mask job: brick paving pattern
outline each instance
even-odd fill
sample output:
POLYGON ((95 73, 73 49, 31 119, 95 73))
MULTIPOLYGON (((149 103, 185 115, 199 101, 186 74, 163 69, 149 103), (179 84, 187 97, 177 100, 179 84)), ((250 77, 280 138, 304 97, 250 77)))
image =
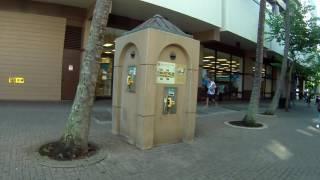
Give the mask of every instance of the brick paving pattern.
POLYGON ((0 180, 103 180, 107 179, 114 180, 131 180, 135 179, 140 180, 206 180, 210 179, 219 180, 262 180, 266 179, 285 180, 320 180, 320 174, 320 131, 314 128, 312 120, 318 116, 314 106, 309 108, 304 104, 297 102, 289 114, 279 110, 277 117, 268 119, 261 116, 258 120, 267 124, 269 128, 262 130, 250 130, 234 128, 225 125, 223 121, 232 120, 240 120, 245 112, 225 109, 223 105, 216 107, 212 105, 209 109, 199 106, 198 111, 198 117, 195 142, 189 144, 183 143, 159 146, 151 150, 142 151, 126 143, 119 137, 111 134, 111 121, 98 119, 111 116, 102 114, 110 111, 110 103, 97 103, 93 116, 96 120, 108 122, 100 124, 93 120, 89 138, 109 153, 108 158, 96 164, 85 167, 69 168, 53 168, 42 166, 31 156, 41 144, 58 138, 62 133, 67 116, 70 109, 70 103, 36 103, 0 102, 0 180))

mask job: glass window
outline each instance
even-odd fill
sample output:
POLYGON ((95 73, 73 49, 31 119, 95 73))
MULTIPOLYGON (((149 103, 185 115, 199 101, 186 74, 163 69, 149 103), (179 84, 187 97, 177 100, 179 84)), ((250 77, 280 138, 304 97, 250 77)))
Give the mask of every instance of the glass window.
POLYGON ((230 72, 231 70, 231 55, 226 53, 221 52, 217 52, 217 57, 216 68, 217 72, 219 71, 226 72, 230 72))
POLYGON ((231 67, 233 73, 242 73, 242 68, 243 70, 242 66, 243 66, 242 58, 237 56, 232 56, 231 67))
POLYGON ((230 78, 231 82, 230 84, 231 98, 235 99, 243 97, 242 96, 242 80, 243 76, 239 73, 231 73, 231 77, 230 78))
POLYGON ((252 59, 246 59, 245 62, 245 73, 250 74, 252 74, 255 67, 254 68, 255 64, 255 61, 252 59))
POLYGON ((242 98, 243 69, 243 58, 238 56, 232 55, 228 53, 212 50, 203 47, 202 52, 202 57, 200 63, 200 67, 205 71, 200 75, 204 77, 207 73, 208 76, 213 78, 217 86, 217 91, 218 100, 222 101, 224 99, 233 99, 242 98))
POLYGON ((125 31, 113 28, 107 28, 107 33, 104 40, 103 51, 101 55, 101 59, 99 59, 99 63, 100 65, 99 69, 95 95, 98 97, 111 97, 112 95, 112 91, 113 65, 115 49, 115 39, 123 34, 125 31))
POLYGON ((229 72, 225 72, 218 70, 216 74, 216 81, 223 82, 229 82, 230 80, 230 73, 229 72))
POLYGON ((217 51, 216 70, 216 77, 217 91, 218 99, 219 101, 223 101, 225 99, 230 99, 230 86, 231 80, 230 82, 231 76, 231 55, 227 53, 217 51))
POLYGON ((270 98, 272 94, 272 80, 268 79, 266 81, 266 90, 265 91, 267 99, 268 98, 270 98))
MULTIPOLYGON (((206 70, 207 71, 205 71, 207 75, 215 80, 215 64, 216 62, 215 51, 210 49, 204 48, 203 51, 203 57, 200 63, 202 68, 206 70)), ((204 74, 203 76, 205 76, 204 74)))
POLYGON ((234 99, 241 98, 242 96, 242 85, 243 77, 241 73, 243 72, 243 58, 234 55, 232 56, 231 67, 232 71, 231 76, 231 89, 230 87, 231 93, 231 97, 234 99))

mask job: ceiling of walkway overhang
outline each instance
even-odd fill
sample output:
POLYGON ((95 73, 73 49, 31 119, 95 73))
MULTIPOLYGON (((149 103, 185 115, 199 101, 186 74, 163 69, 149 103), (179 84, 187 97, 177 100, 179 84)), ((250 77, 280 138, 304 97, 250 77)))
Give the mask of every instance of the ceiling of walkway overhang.
MULTIPOLYGON (((212 29, 217 27, 210 24, 180 13, 152 4, 139 0, 113 0, 112 13, 113 14, 139 20, 144 21, 152 17, 156 14, 160 14, 174 24, 187 33, 191 33, 204 31, 212 29)), ((244 50, 255 51, 256 44, 251 41, 227 31, 221 31, 220 37, 220 41, 225 44, 230 45, 234 47, 240 45, 240 48, 244 50)), ((85 8, 89 8, 96 0, 31 0, 34 1, 49 3, 60 4, 70 6, 85 8)))
POLYGON ((138 0, 115 0, 114 3, 112 13, 119 15, 136 19, 141 20, 146 20, 152 17, 156 14, 159 14, 164 17, 184 31, 188 33, 190 33, 208 30, 213 28, 213 25, 211 25, 207 23, 174 11, 142 1, 138 0))
POLYGON ((249 40, 235 34, 231 32, 227 31, 222 31, 220 34, 220 41, 228 45, 235 47, 239 47, 244 50, 255 51, 256 47, 256 43, 253 42, 249 40))
MULTIPOLYGON (((233 33, 228 31, 222 31, 220 34, 220 41, 225 44, 235 47, 237 47, 243 50, 254 52, 256 51, 256 43, 249 40, 233 33)), ((276 52, 270 49, 268 49, 268 43, 265 43, 265 48, 267 55, 271 57, 272 56, 278 55, 282 56, 281 55, 276 52)))
MULTIPOLYGON (((152 17, 156 14, 160 14, 174 24, 184 31, 188 33, 198 32, 212 29, 215 27, 207 23, 171 10, 142 1, 138 0, 113 0, 112 10, 112 14, 116 14, 117 15, 131 18, 144 21, 152 17)), ((60 4, 71 6, 86 8, 93 4, 95 0, 32 0, 35 1, 51 3, 60 4)))

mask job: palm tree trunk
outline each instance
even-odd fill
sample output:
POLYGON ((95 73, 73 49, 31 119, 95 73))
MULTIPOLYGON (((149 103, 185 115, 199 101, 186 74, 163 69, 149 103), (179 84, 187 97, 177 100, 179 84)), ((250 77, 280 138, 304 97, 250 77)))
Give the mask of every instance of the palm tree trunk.
POLYGON ((289 110, 289 103, 291 96, 290 98, 291 92, 291 88, 292 72, 294 67, 294 63, 292 63, 292 65, 290 67, 288 74, 288 86, 286 94, 286 97, 285 110, 287 113, 289 110))
POLYGON ((91 112, 95 96, 95 90, 98 73, 98 62, 97 60, 101 57, 101 53, 103 49, 104 37, 106 30, 108 19, 112 1, 110 0, 97 0, 94 12, 93 20, 91 25, 89 39, 85 51, 84 57, 82 61, 81 67, 80 78, 75 99, 72 107, 71 112, 67 121, 65 130, 61 140, 61 142, 67 146, 80 148, 82 151, 86 152, 88 148, 88 139, 91 115, 91 112))
POLYGON ((270 115, 274 115, 276 110, 278 107, 281 91, 282 91, 285 77, 287 70, 287 64, 289 48, 290 44, 289 45, 290 37, 290 9, 289 0, 286 0, 286 4, 285 23, 285 38, 284 57, 282 62, 280 78, 277 82, 277 84, 275 94, 273 97, 272 101, 269 106, 265 113, 265 114, 270 115))
POLYGON ((264 34, 265 18, 266 0, 262 0, 260 1, 259 20, 258 29, 257 40, 256 59, 254 77, 252 92, 251 94, 250 101, 246 115, 243 120, 247 125, 254 125, 256 122, 256 114, 258 110, 259 101, 260 97, 261 81, 261 73, 263 61, 263 57, 264 39, 264 34))

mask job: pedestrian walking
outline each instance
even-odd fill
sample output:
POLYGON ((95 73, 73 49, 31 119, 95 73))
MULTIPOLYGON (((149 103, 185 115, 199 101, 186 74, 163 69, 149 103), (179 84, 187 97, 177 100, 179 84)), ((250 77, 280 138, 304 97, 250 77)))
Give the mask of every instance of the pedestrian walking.
POLYGON ((207 108, 209 105, 209 101, 211 101, 215 104, 216 104, 215 97, 215 93, 216 85, 214 81, 212 79, 208 78, 207 89, 207 93, 206 104, 207 108))
POLYGON ((316 106, 320 101, 318 100, 320 99, 319 95, 317 95, 315 101, 316 106))
POLYGON ((306 101, 308 105, 308 107, 310 107, 311 99, 311 95, 310 93, 307 97, 306 101))

